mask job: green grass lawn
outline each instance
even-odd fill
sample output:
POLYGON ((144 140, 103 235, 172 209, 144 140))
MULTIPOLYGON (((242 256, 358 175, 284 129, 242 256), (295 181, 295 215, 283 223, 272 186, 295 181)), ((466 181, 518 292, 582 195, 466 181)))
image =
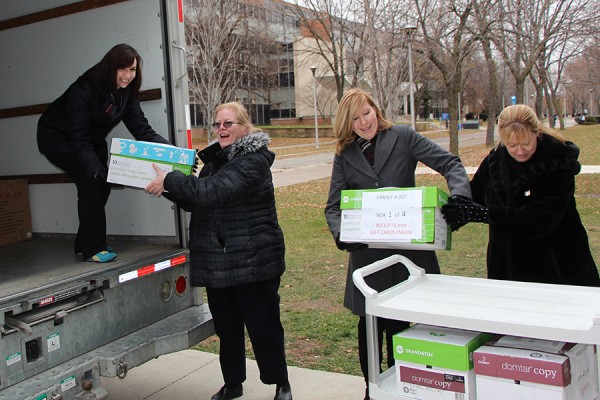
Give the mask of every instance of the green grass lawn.
MULTIPOLYGON (((285 235, 287 270, 282 278, 281 297, 282 320, 285 328, 287 357, 290 365, 313 369, 357 375, 361 375, 358 363, 356 331, 357 318, 342 306, 347 268, 347 253, 337 250, 328 230, 323 213, 329 183, 327 179, 276 189, 276 197, 280 222, 285 235)), ((443 274, 486 278, 485 257, 487 241, 487 224, 468 224, 453 234, 452 250, 437 252, 443 274)), ((590 239, 590 244, 596 261, 600 262, 600 190, 600 174, 594 175, 578 175, 576 193, 578 208, 590 239)), ((600 125, 573 127, 566 131, 565 136, 580 146, 582 164, 600 165, 600 125)), ((435 185, 447 191, 446 183, 440 175, 418 175, 416 184, 428 186, 435 185)), ((201 351, 218 352, 218 340, 214 336, 195 347, 201 351)), ((248 356, 252 357, 251 348, 248 342, 248 356)), ((481 152, 489 151, 482 147, 481 152)))

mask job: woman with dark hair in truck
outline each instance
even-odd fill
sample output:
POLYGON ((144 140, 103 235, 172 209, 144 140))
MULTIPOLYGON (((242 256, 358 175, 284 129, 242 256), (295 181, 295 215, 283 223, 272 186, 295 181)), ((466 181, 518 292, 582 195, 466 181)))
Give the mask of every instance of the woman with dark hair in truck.
POLYGON ((122 121, 137 140, 164 143, 169 142, 154 131, 148 122, 140 106, 138 97, 142 79, 142 59, 136 50, 127 44, 118 44, 108 51, 103 59, 79 77, 60 97, 50 104, 38 121, 37 140, 38 148, 54 166, 62 170, 73 180, 77 188, 79 226, 74 244, 74 253, 83 255, 83 260, 97 262, 107 262, 115 259, 117 255, 106 243, 106 221, 105 206, 110 194, 111 187, 107 182, 109 152, 106 138, 113 128, 122 121))

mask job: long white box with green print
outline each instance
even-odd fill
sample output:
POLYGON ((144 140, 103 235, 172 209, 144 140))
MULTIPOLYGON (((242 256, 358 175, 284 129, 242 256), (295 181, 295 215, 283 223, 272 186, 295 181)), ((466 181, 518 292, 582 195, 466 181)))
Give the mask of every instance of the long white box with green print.
POLYGON ((340 202, 341 216, 340 240, 344 242, 366 243, 371 248, 388 248, 426 250, 449 250, 451 246, 451 233, 441 212, 441 207, 448 202, 448 194, 436 187, 425 187, 342 190, 340 202))
POLYGON ((110 150, 111 154, 107 181, 137 188, 144 188, 157 176, 152 164, 156 164, 161 170, 168 172, 179 171, 187 175, 191 174, 195 159, 195 150, 177 147, 165 144, 117 138, 113 138, 110 150))

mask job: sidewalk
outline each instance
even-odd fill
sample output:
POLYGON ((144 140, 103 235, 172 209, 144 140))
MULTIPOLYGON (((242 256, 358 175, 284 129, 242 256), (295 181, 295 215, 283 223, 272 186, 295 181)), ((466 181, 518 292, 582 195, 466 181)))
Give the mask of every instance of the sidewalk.
MULTIPOLYGON (((312 163, 300 164, 296 161, 294 166, 287 165, 286 160, 282 160, 279 164, 274 164, 272 171, 273 180, 275 187, 291 185, 318 179, 328 178, 331 174, 332 164, 332 155, 325 156, 312 156, 312 163)), ((600 165, 583 165, 580 174, 595 174, 600 173, 600 165)), ((415 174, 438 173, 427 167, 417 167, 415 174)), ((478 167, 466 167, 467 174, 474 174, 478 167)))
MULTIPOLYGON (((163 400, 188 399, 209 400, 212 395, 218 391, 223 382, 218 359, 218 355, 194 350, 187 350, 162 356, 128 372, 124 381, 117 378, 101 378, 102 385, 109 393, 108 400, 163 400)), ((357 400, 364 396, 365 383, 362 377, 290 367, 288 368, 293 397, 296 400, 357 400)), ((265 385, 260 382, 258 369, 255 361, 247 359, 247 379, 244 385, 244 394, 240 400, 272 400, 275 393, 275 387, 265 385)))

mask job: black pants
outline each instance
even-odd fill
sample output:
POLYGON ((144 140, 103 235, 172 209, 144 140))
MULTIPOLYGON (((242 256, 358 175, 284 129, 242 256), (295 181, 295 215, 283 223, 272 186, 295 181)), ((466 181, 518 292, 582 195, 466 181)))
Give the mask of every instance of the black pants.
MULTIPOLYGON (((395 364, 393 349, 393 335, 409 327, 409 322, 386 319, 377 317, 378 333, 378 340, 379 346, 378 350, 379 354, 379 360, 382 361, 383 353, 383 346, 384 332, 385 334, 386 350, 387 354, 386 361, 387 367, 390 368, 395 364)), ((368 359, 367 346, 366 323, 366 318, 362 315, 359 319, 358 328, 358 346, 360 366, 364 377, 368 386, 368 359)))
POLYGON ((219 357, 225 385, 232 385, 244 382, 246 378, 246 362, 244 325, 248 333, 260 373, 260 380, 266 384, 288 383, 288 376, 284 345, 284 331, 280 319, 280 298, 278 292, 280 281, 279 277, 270 280, 220 289, 206 288, 208 301, 212 315, 216 333, 220 340, 220 352, 219 357))
POLYGON ((59 155, 46 155, 47 159, 53 164, 64 171, 74 182, 77 188, 78 201, 77 205, 79 222, 79 226, 74 246, 74 252, 83 254, 84 259, 88 259, 100 251, 106 250, 107 246, 106 241, 106 221, 105 206, 109 197, 111 189, 110 185, 105 182, 87 176, 83 167, 73 154, 61 154, 59 155))

